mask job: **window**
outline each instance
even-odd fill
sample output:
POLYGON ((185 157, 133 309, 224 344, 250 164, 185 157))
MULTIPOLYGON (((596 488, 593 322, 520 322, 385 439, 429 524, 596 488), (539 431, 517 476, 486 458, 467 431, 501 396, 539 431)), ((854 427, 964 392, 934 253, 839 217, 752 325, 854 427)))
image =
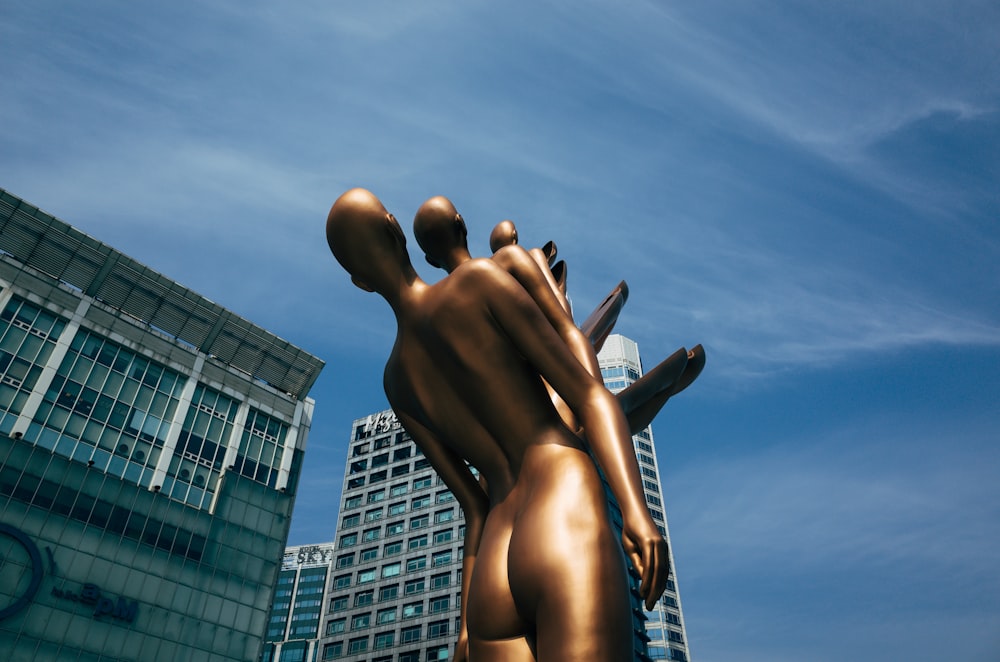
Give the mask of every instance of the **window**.
POLYGON ((441 621, 433 622, 428 624, 428 628, 427 637, 430 639, 440 637, 447 636, 449 632, 449 620, 443 620, 441 621))
POLYGON ((345 510, 353 509, 360 506, 362 502, 362 498, 361 495, 355 495, 345 500, 344 506, 345 510))
POLYGON ((426 660, 429 662, 436 662, 449 659, 449 650, 448 646, 439 646, 427 649, 427 655, 426 660))
POLYGON ((429 506, 432 498, 428 495, 424 495, 416 497, 411 500, 411 509, 414 510, 421 508, 429 506))
POLYGON ((454 508, 445 510, 439 511, 435 513, 435 523, 438 524, 449 522, 453 520, 454 516, 454 508))
POLYGON ((459 526, 459 539, 464 539, 465 537, 465 530, 466 528, 464 524, 459 526))
POLYGON ((420 640, 422 626, 417 625, 411 627, 405 628, 401 630, 401 636, 400 640, 402 644, 412 643, 420 640))
POLYGON ((389 556, 401 553, 402 548, 402 542, 395 542, 384 545, 383 550, 383 556, 389 556))
POLYGON ((348 647, 348 655, 365 652, 367 650, 368 642, 368 637, 359 637, 359 638, 350 639, 348 647))
POLYGON ((354 564, 355 555, 353 553, 343 554, 337 557, 336 566, 337 568, 341 568, 348 567, 354 564))
POLYGON ((352 616, 351 629, 356 630, 368 628, 370 626, 371 616, 372 615, 369 613, 352 616))
POLYGON ((432 590, 446 587, 450 585, 450 573, 444 573, 432 576, 431 581, 431 586, 432 590))
POLYGON ((342 536, 340 542, 340 548, 345 548, 353 546, 357 544, 357 533, 350 533, 342 536))
POLYGON ((451 529, 447 529, 449 530, 440 531, 434 534, 433 541, 435 545, 445 543, 451 541, 453 537, 453 533, 451 529))
POLYGON ((393 460, 396 461, 408 458, 412 455, 412 446, 406 446, 396 449, 393 453, 393 460))
POLYGON ((386 529, 386 536, 397 535, 402 534, 404 529, 404 525, 403 521, 398 521, 387 524, 386 529))
POLYGON ((425 477, 423 478, 415 479, 413 483, 413 489, 415 490, 422 489, 433 486, 433 478, 429 477, 425 477))
POLYGON ((343 655, 343 642, 341 641, 324 645, 323 650, 323 660, 329 660, 334 659, 343 655))
MULTIPOLYGON (((398 657, 399 662, 419 662, 419 653, 416 651, 407 651, 409 652, 400 653, 399 658, 398 657)), ((418 636, 419 639, 419 633, 418 636)))
POLYGON ((372 458, 372 468, 382 467, 387 465, 389 461, 389 453, 383 453, 372 458))
POLYGON ((352 457, 359 457, 363 455, 369 451, 369 445, 366 441, 366 443, 358 444, 353 447, 352 452, 352 457))
POLYGON ((374 450, 378 450, 382 448, 385 448, 391 445, 391 437, 384 437, 375 440, 374 445, 374 450))
POLYGON ((366 477, 362 476, 349 479, 347 487, 348 489, 352 489, 360 487, 365 484, 365 478, 366 477))
POLYGON ((351 585, 351 575, 346 574, 334 577, 333 588, 336 590, 344 589, 351 585))
POLYGON ((383 579, 391 577, 394 577, 399 575, 401 571, 401 562, 396 562, 390 564, 384 565, 382 569, 382 577, 383 579))
POLYGON ((376 620, 379 625, 391 623, 395 622, 396 618, 396 610, 395 606, 390 608, 382 609, 378 611, 376 620))
POLYGON ((453 493, 448 490, 440 491, 436 494, 436 503, 441 504, 449 502, 454 501, 454 497, 453 493))
POLYGON ((651 456, 641 452, 637 454, 638 459, 643 462, 650 465, 654 465, 655 463, 654 458, 651 456))
POLYGON ((386 470, 376 472, 372 473, 369 477, 369 482, 374 483, 383 481, 387 478, 387 474, 386 470))
POLYGON ((339 596, 331 599, 330 608, 330 612, 336 612, 341 611, 346 609, 348 605, 348 596, 339 596))
POLYGON ((362 563, 376 559, 378 552, 377 548, 368 548, 360 552, 360 562, 362 563))
POLYGON ((353 474, 358 473, 367 469, 367 460, 363 459, 351 463, 350 468, 350 473, 353 474))
POLYGON ((380 528, 373 528, 364 530, 362 540, 365 542, 369 542, 373 541, 378 540, 380 532, 380 528))
POLYGON ((413 466, 415 470, 418 470, 426 468, 430 466, 429 459, 423 458, 416 461, 413 466))
POLYGON ((367 494, 367 503, 371 504, 380 502, 384 500, 385 496, 385 489, 379 489, 371 491, 367 494))
POLYGON ((407 564, 406 568, 407 572, 413 572, 417 571, 426 567, 426 556, 420 556, 422 557, 412 558, 407 560, 407 564))
POLYGON ((382 602, 389 600, 394 599, 398 596, 398 583, 390 586, 382 586, 379 590, 379 600, 382 602))
POLYGON ((360 586, 360 584, 369 583, 375 581, 375 570, 373 569, 359 571, 357 577, 357 582, 360 586))
POLYGON ((374 648, 377 650, 388 648, 394 644, 394 632, 392 631, 376 634, 374 642, 374 648))
POLYGON ((683 637, 681 633, 673 630, 669 628, 667 632, 668 636, 668 640, 676 642, 683 643, 683 637))
POLYGON ((345 631, 345 626, 346 618, 341 618, 339 619, 329 621, 327 625, 326 634, 329 635, 340 633, 345 631))
POLYGON ((448 564, 452 561, 452 554, 451 550, 446 550, 432 554, 432 565, 436 567, 448 564))
POLYGON ((404 482, 403 484, 395 485, 390 488, 390 495, 394 497, 404 495, 407 493, 407 486, 404 482))
POLYGON ((431 598, 429 605, 429 611, 433 614, 449 610, 450 604, 450 600, 449 596, 441 596, 443 597, 431 598))
POLYGON ((369 590, 367 591, 360 592, 355 595, 354 605, 355 607, 368 605, 372 604, 374 597, 374 590, 369 590))
POLYGON ((403 619, 415 618, 423 615, 423 602, 416 602, 403 605, 403 619))
POLYGON ((377 521, 382 519, 383 513, 383 509, 381 508, 366 510, 365 517, 365 522, 370 522, 377 521))
POLYGON ((410 523, 410 528, 411 530, 428 527, 429 523, 429 515, 422 515, 422 516, 411 518, 410 523))
POLYGON ((426 534, 422 535, 416 536, 409 539, 408 544, 408 549, 412 550, 427 546, 428 538, 426 534))
POLYGON ((404 593, 407 595, 417 594, 424 590, 424 578, 420 578, 408 581, 404 584, 404 593))
POLYGON ((406 509, 406 505, 405 502, 397 502, 399 503, 390 504, 388 510, 389 516, 399 515, 405 513, 406 509))
POLYGON ((408 474, 410 470, 410 464, 401 464, 393 467, 391 473, 392 477, 399 477, 408 474))

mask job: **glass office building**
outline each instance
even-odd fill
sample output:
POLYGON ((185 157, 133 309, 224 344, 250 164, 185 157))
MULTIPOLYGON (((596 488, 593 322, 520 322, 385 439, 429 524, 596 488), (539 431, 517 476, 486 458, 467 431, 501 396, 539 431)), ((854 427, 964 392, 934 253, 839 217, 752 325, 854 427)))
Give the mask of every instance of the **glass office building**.
POLYGON ((334 543, 294 546, 286 548, 279 573, 264 640, 263 662, 314 662, 318 655, 324 597, 334 557, 334 543))
POLYGON ((259 657, 271 594, 278 575, 313 407, 307 394, 323 365, 317 358, 0 189, 0 657, 11 662, 50 660, 246 661, 259 657))
POLYGON ((324 608, 322 637, 318 651, 320 660, 391 662, 419 662, 451 659, 459 626, 464 520, 456 501, 390 409, 353 422, 335 541, 333 564, 324 608))
MULTIPOLYGON (((648 639, 648 657, 654 660, 674 660, 680 662, 687 662, 690 658, 676 577, 676 568, 671 545, 669 549, 670 569, 666 590, 652 611, 645 611, 645 628, 648 639)), ((643 373, 637 343, 621 335, 613 334, 608 337, 598 355, 599 364, 606 387, 614 393, 618 393, 641 377, 643 373)), ((646 501, 653 519, 660 531, 670 544, 670 537, 665 513, 663 492, 659 474, 651 426, 632 437, 642 478, 646 501)))

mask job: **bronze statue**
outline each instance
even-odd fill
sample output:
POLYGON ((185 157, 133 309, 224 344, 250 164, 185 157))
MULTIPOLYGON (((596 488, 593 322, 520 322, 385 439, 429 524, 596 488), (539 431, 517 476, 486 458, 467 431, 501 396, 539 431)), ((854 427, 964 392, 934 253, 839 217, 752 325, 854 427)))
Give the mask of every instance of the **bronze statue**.
POLYGON ((640 593, 650 607, 662 592, 668 572, 666 544, 647 512, 627 424, 620 407, 599 381, 579 364, 524 287, 492 260, 471 258, 434 286, 423 282, 413 269, 399 224, 370 192, 354 188, 335 201, 327 221, 327 236, 332 252, 360 288, 380 293, 392 307, 397 321, 397 338, 385 369, 384 385, 390 402, 402 422, 459 501, 466 518, 462 619, 457 658, 484 661, 624 660, 631 656, 632 637, 625 564, 607 518, 604 495, 598 472, 582 441, 565 427, 548 398, 540 377, 549 382, 581 421, 591 449, 620 504, 624 521, 623 545, 641 577, 640 593), (489 481, 488 499, 464 461, 476 467, 489 481))

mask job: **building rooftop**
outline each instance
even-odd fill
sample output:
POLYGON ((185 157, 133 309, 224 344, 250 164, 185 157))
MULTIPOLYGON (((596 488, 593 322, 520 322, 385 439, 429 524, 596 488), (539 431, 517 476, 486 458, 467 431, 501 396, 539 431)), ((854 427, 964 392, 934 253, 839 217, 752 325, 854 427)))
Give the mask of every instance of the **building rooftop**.
POLYGON ((27 266, 87 295, 159 332, 169 336, 298 399, 305 397, 324 365, 323 361, 221 306, 0 188, 0 256, 6 254, 27 266))

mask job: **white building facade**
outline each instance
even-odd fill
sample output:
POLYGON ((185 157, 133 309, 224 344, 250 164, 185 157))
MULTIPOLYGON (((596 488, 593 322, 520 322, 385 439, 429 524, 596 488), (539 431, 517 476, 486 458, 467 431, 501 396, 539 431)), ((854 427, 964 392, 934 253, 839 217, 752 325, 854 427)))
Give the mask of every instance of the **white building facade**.
MULTIPOLYGON (((674 660, 678 662, 689 662, 690 659, 673 554, 664 507, 664 500, 651 426, 632 437, 642 479, 646 501, 655 523, 668 542, 669 548, 670 570, 666 591, 652 611, 646 611, 646 634, 649 638, 648 644, 648 656, 654 660, 674 660)), ((637 344, 624 336, 613 334, 608 337, 598 355, 599 364, 606 387, 614 393, 619 392, 640 378, 643 372, 637 344)))

